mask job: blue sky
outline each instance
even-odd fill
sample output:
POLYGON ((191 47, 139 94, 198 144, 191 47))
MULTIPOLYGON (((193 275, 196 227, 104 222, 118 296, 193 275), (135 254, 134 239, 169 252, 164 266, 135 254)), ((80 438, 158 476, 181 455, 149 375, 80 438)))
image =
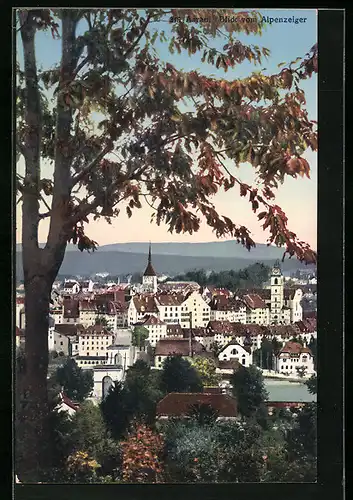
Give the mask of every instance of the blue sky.
MULTIPOLYGON (((202 73, 229 80, 246 77, 254 71, 266 68, 263 73, 272 74, 279 71, 278 64, 282 62, 291 62, 300 56, 304 56, 317 41, 317 10, 292 9, 288 10, 266 10, 258 9, 262 16, 307 18, 303 24, 267 24, 261 36, 240 34, 235 37, 245 44, 268 48, 271 52, 269 58, 256 66, 248 62, 243 63, 225 73, 223 69, 218 69, 201 61, 202 54, 196 54, 189 57, 187 53, 170 55, 167 43, 156 42, 155 47, 162 59, 170 62, 178 68, 187 71, 198 69, 202 73)), ((307 241, 316 249, 317 154, 309 151, 304 154, 311 166, 311 179, 296 179, 288 178, 278 190, 276 202, 283 208, 288 217, 290 227, 302 239, 307 241)), ((212 241, 216 239, 210 228, 204 224, 196 235, 169 235, 166 225, 158 227, 150 225, 150 209, 145 207, 134 214, 133 218, 129 221, 125 215, 119 216, 111 226, 104 221, 97 221, 90 223, 90 236, 101 244, 125 241, 144 241, 152 239, 154 241, 212 241)), ((234 220, 250 228, 255 241, 266 242, 267 234, 263 232, 247 201, 239 198, 238 191, 217 194, 214 201, 220 212, 226 215, 239 214, 234 220)), ((59 63, 60 55, 61 41, 53 39, 50 32, 38 32, 36 39, 36 54, 39 67, 47 69, 59 63)), ((309 118, 317 120, 317 78, 315 74, 311 79, 301 82, 306 95, 309 118)), ((254 178, 253 168, 246 164, 237 169, 237 175, 245 182, 252 182, 254 178)), ((158 31, 164 30, 167 38, 171 36, 171 26, 168 22, 169 16, 165 20, 154 24, 158 31)), ((17 56, 21 66, 23 59, 21 43, 18 38, 17 47, 17 56)), ((45 221, 40 228, 40 240, 44 241, 47 228, 45 221)), ((212 43, 215 48, 221 48, 226 42, 220 39, 212 43)), ((17 220, 18 230, 21 225, 19 209, 17 220)), ((78 33, 86 28, 82 23, 78 28, 78 33)), ((44 176, 48 167, 43 165, 44 176)), ((18 165, 21 170, 23 165, 18 165)))

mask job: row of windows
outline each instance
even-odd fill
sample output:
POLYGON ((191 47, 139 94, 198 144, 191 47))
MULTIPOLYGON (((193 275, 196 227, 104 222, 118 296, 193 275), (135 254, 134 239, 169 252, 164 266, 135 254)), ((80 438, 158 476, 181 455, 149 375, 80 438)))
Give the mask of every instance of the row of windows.
MULTIPOLYGON (((87 339, 87 340, 91 339, 92 336, 81 336, 78 338, 83 339, 87 339)), ((109 337, 113 336, 111 334, 110 336, 106 336, 106 339, 109 340, 109 337)), ((95 335, 94 338, 96 338, 95 335)), ((103 337, 98 337, 101 338, 103 337)))
MULTIPOLYGON (((96 343, 97 344, 99 344, 99 341, 97 340, 96 342, 92 340, 91 343, 92 345, 96 343)), ((86 344, 85 343, 84 341, 81 341, 81 344, 82 346, 86 344)), ((108 344, 111 342, 107 341, 105 343, 106 345, 110 345, 108 344)), ((102 340, 100 343, 103 344, 104 341, 102 340)), ((89 340, 87 343, 88 346, 89 342, 89 340)))

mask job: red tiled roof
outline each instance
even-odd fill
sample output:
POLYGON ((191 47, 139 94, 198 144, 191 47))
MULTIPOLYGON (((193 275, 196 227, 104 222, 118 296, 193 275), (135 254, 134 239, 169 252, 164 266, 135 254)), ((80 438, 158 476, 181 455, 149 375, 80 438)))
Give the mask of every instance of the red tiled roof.
POLYGON ((23 297, 16 297, 16 304, 24 304, 25 302, 25 298, 23 297))
POLYGON ((235 294, 237 296, 242 297, 246 295, 255 295, 253 294, 260 296, 263 300, 267 301, 271 299, 271 290, 267 288, 258 288, 254 289, 238 289, 235 294))
POLYGON ((184 302, 185 298, 182 294, 170 293, 171 294, 163 293, 165 294, 161 294, 157 295, 156 299, 158 303, 162 306, 178 306, 182 304, 184 302))
POLYGON ((107 330, 105 326, 97 324, 97 325, 90 326, 86 328, 84 332, 82 332, 83 334, 92 335, 114 335, 109 331, 107 330))
POLYGON ((153 295, 139 295, 138 297, 134 296, 132 300, 138 312, 153 313, 158 313, 158 309, 155 302, 153 295))
POLYGON ((219 416, 224 417, 237 417, 237 405, 236 401, 233 397, 223 394, 199 393, 170 393, 161 400, 157 405, 157 416, 186 416, 194 405, 206 404, 211 406, 219 412, 219 416))
POLYGON ((233 331, 234 336, 244 336, 248 335, 252 336, 263 335, 267 335, 269 331, 267 327, 262 325, 254 324, 245 324, 234 322, 236 323, 229 323, 232 325, 233 331))
POLYGON ((63 335, 70 336, 75 336, 80 332, 84 331, 85 329, 83 325, 79 324, 56 324, 55 327, 55 331, 63 335))
POLYGON ((143 318, 142 319, 141 324, 146 325, 165 325, 166 323, 162 321, 157 317, 153 315, 147 315, 143 318))
POLYGON ((280 349, 279 354, 284 353, 286 353, 294 355, 298 355, 302 353, 307 353, 311 355, 312 355, 311 351, 308 347, 303 347, 300 343, 296 342, 288 342, 280 349))
MULTIPOLYGON (((163 356, 176 355, 189 356, 189 339, 179 338, 172 339, 171 337, 166 339, 162 339, 157 342, 155 350, 155 356, 163 356)), ((198 341, 192 340, 192 348, 194 355, 202 352, 204 348, 198 341)))
POLYGON ((228 322, 230 321, 225 321, 213 320, 208 323, 208 328, 214 332, 214 333, 221 334, 232 334, 233 332, 233 328, 232 323, 228 322))
POLYGON ((63 403, 70 407, 72 409, 76 411, 79 409, 79 405, 75 404, 71 399, 67 397, 65 393, 62 392, 60 395, 61 395, 61 399, 63 403))
POLYGON ((210 337, 214 336, 214 332, 209 328, 198 327, 196 328, 188 329, 190 328, 183 329, 184 337, 188 338, 191 332, 192 337, 210 337))
POLYGON ((290 324, 292 325, 271 325, 269 328, 270 335, 279 335, 283 337, 293 337, 299 334, 300 332, 298 328, 295 324, 290 324))
POLYGON ((83 300, 79 301, 79 310, 82 311, 96 311, 97 309, 97 303, 93 300, 83 300))
POLYGON ((257 294, 247 294, 242 297, 242 299, 245 303, 250 309, 255 309, 259 308, 263 309, 267 307, 267 306, 263 299, 257 294))
POLYGON ((301 333, 313 333, 317 331, 317 325, 316 318, 308 318, 301 321, 296 322, 295 324, 301 333))

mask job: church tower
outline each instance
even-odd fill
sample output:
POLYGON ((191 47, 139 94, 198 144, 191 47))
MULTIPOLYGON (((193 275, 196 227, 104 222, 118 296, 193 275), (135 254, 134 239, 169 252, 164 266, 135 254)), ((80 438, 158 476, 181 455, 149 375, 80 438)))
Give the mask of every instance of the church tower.
POLYGON ((155 293, 157 292, 157 276, 151 262, 151 242, 149 245, 148 263, 142 279, 142 283, 143 287, 146 292, 155 293))
POLYGON ((279 324, 280 320, 284 303, 284 280, 280 266, 279 261, 276 261, 272 269, 271 274, 271 298, 270 315, 270 319, 271 323, 279 324))

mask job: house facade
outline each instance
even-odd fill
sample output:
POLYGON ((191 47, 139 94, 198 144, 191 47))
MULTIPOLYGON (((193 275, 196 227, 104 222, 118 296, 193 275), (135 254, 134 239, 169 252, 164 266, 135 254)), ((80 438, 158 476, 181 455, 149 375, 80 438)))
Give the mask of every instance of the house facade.
POLYGON ((165 338, 167 334, 167 324, 159 319, 157 316, 150 314, 152 315, 146 315, 143 319, 139 322, 134 326, 142 326, 148 330, 148 341, 152 347, 155 347, 157 342, 163 338, 165 338))
POLYGON ((303 347, 300 343, 294 342, 287 342, 279 352, 275 358, 275 366, 277 372, 290 375, 298 376, 298 372, 297 368, 305 367, 305 375, 309 376, 315 373, 312 353, 308 347, 303 347))
POLYGON ((251 350, 242 346, 236 341, 232 341, 221 349, 218 355, 218 359, 221 361, 226 361, 237 360, 242 366, 249 367, 252 363, 252 357, 251 350))

